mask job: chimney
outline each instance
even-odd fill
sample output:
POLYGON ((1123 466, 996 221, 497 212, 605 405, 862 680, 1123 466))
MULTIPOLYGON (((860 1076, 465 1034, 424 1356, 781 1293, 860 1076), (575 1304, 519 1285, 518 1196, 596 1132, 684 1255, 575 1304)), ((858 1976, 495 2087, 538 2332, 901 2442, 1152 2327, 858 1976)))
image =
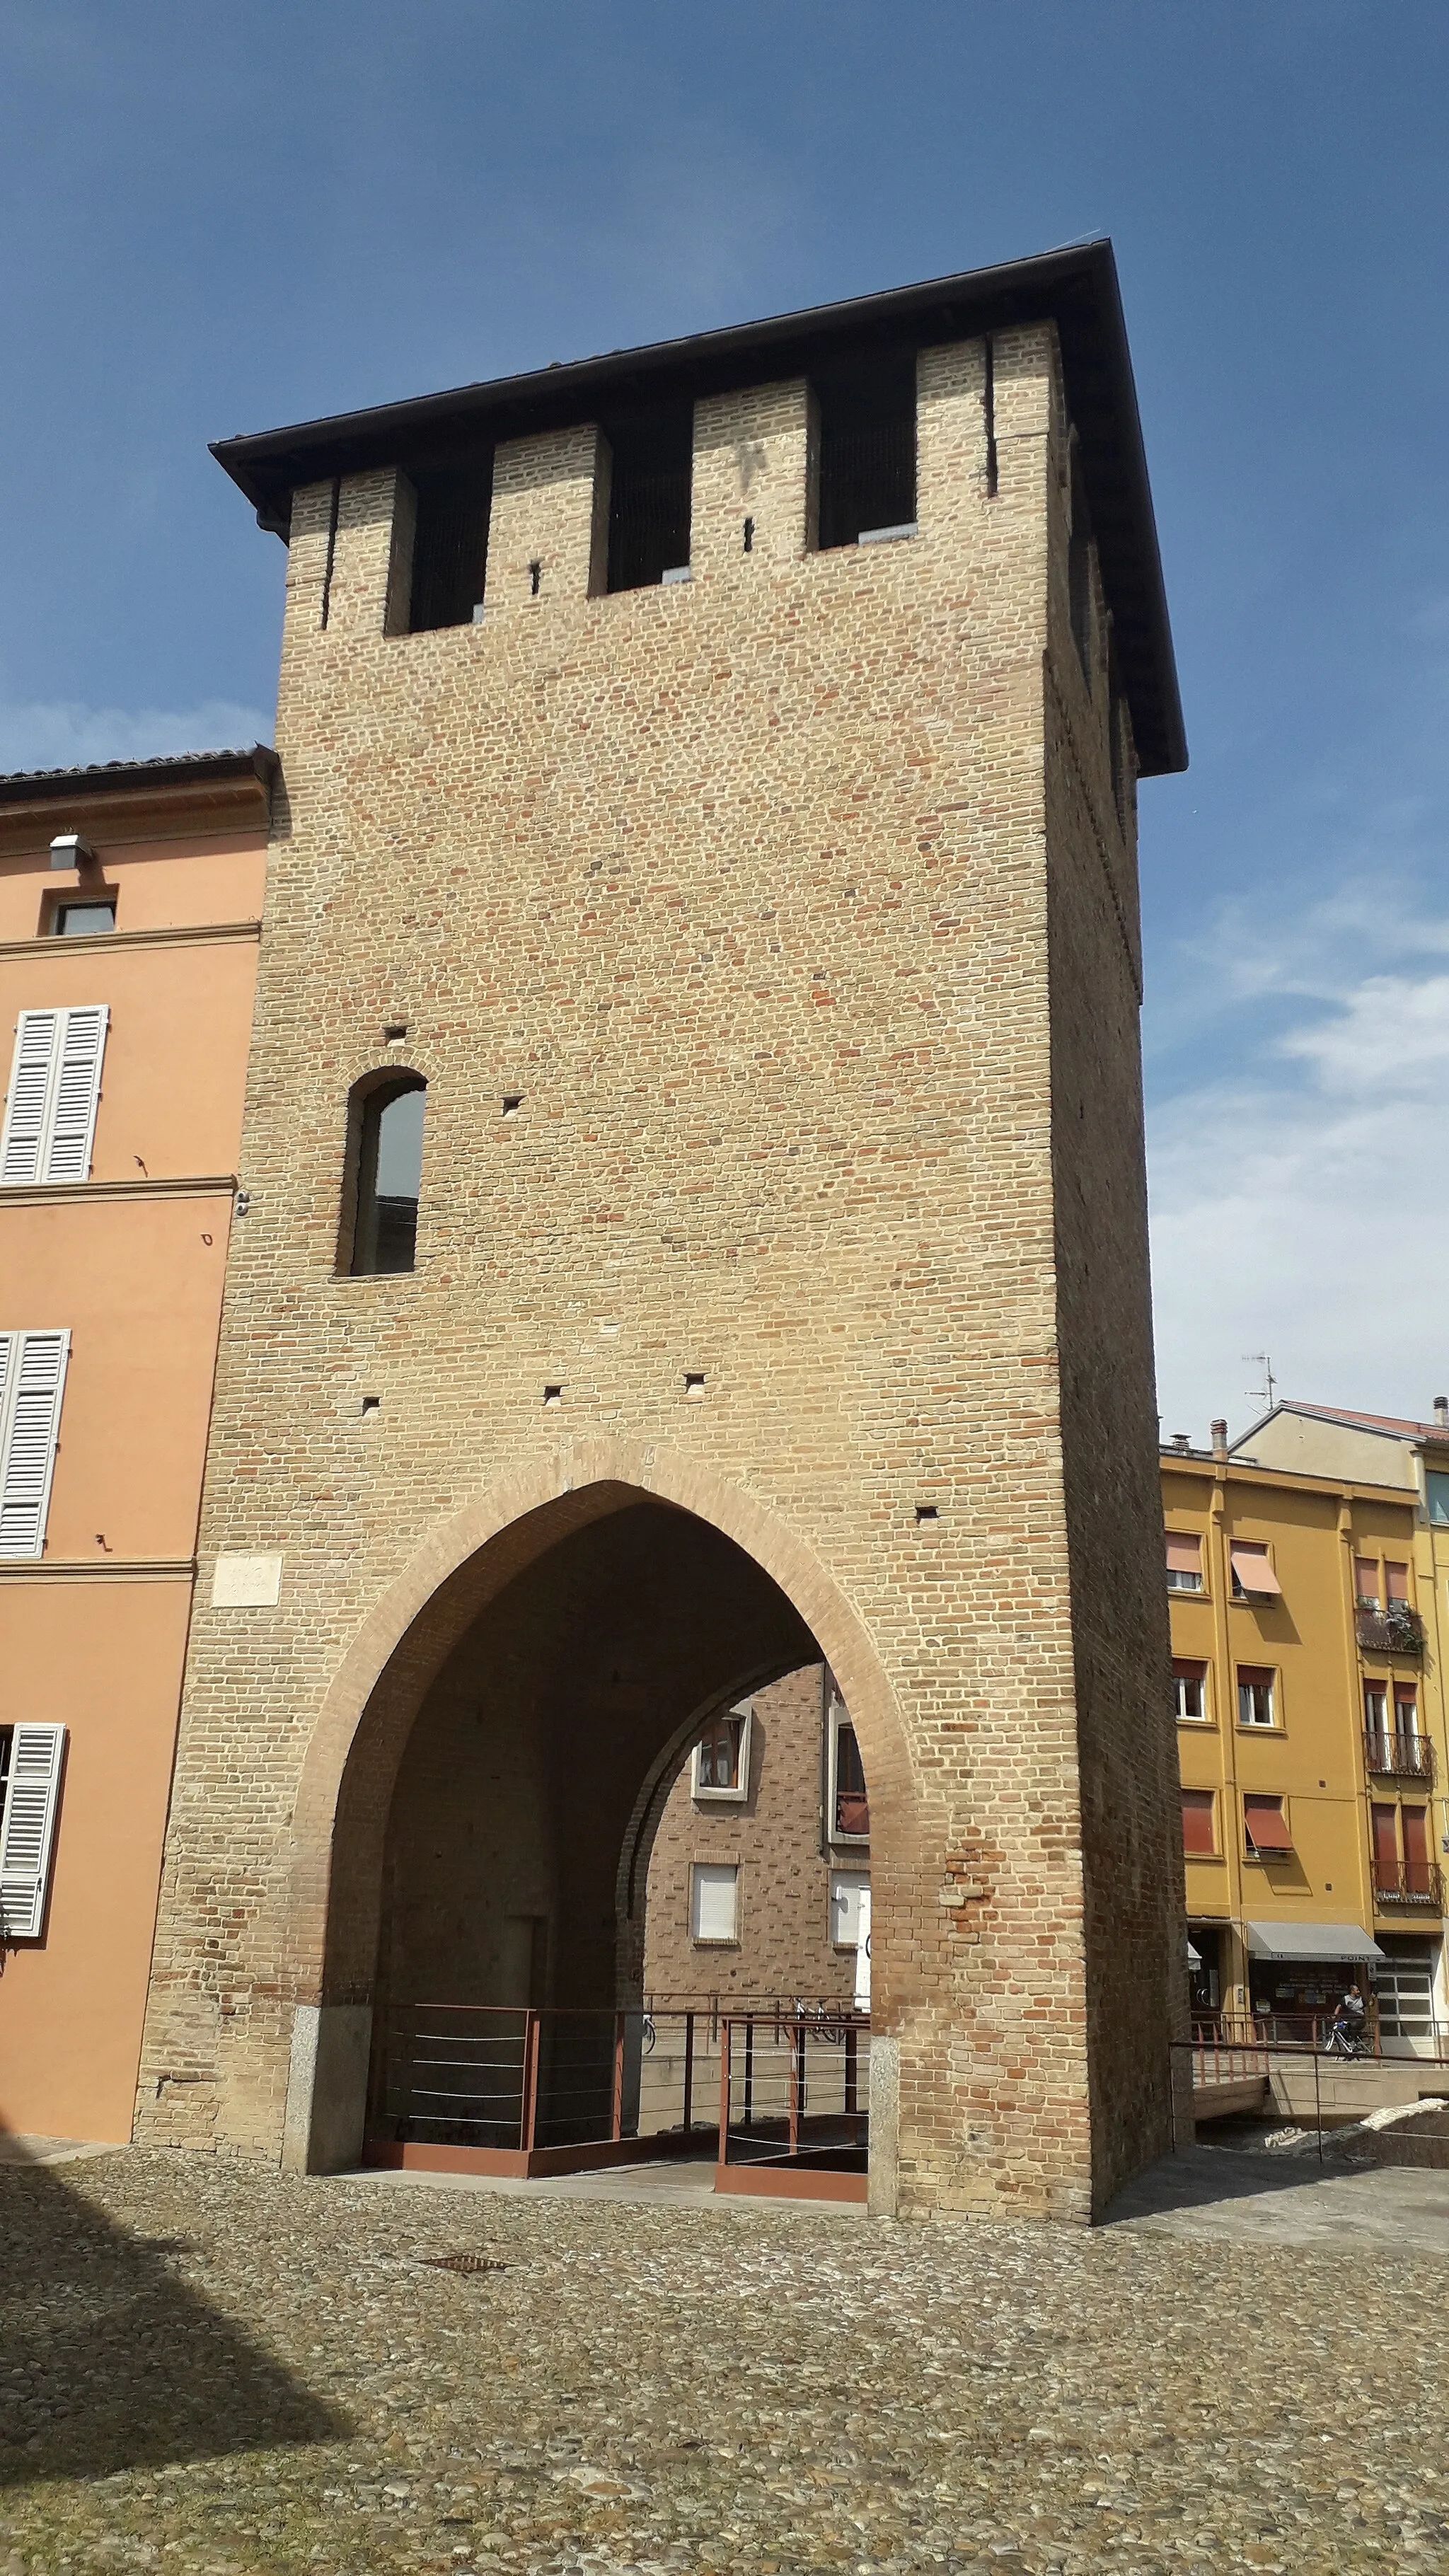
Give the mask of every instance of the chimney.
POLYGON ((1441 1428, 1449 1429, 1449 1397, 1441 1394, 1433 1399, 1434 1411, 1436 1422, 1441 1428))
POLYGON ((1228 1455, 1227 1437, 1228 1425, 1225 1418, 1215 1418, 1211 1424, 1212 1453, 1216 1460, 1226 1460, 1228 1455))
POLYGON ((1177 1432, 1172 1435, 1172 1448, 1177 1453, 1185 1455, 1190 1454, 1190 1442, 1189 1435, 1184 1432, 1177 1432))

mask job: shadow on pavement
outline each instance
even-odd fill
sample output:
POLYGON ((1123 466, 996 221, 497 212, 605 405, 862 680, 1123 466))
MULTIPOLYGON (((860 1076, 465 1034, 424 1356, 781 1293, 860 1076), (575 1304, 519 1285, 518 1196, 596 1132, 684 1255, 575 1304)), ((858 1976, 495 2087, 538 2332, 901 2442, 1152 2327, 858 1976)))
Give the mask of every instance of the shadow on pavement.
POLYGON ((241 2450, 337 2440, 353 2431, 348 2419, 306 2390, 182 2277, 177 2260, 203 2251, 186 2240, 146 2240, 115 2226, 62 2180, 56 2167, 27 2161, 9 2138, 0 2170, 0 2342, 5 2376, 0 2415, 0 2485, 53 2476, 97 2477, 139 2467, 179 2464, 241 2450))
POLYGON ((1290 2154, 1253 2150, 1248 2147, 1207 2146, 1200 2143, 1159 2160, 1127 2186, 1111 2204, 1100 2223, 1107 2226, 1160 2212, 1215 2205, 1350 2178, 1356 2169, 1331 2155, 1321 2163, 1314 2148, 1290 2154))

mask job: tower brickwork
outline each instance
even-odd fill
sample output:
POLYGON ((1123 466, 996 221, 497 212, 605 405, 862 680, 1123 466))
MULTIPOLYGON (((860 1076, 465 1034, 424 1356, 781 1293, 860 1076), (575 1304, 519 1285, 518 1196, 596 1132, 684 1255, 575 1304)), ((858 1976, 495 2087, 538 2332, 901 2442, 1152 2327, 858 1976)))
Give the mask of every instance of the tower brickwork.
MULTIPOLYGON (((819 545, 820 413, 810 372, 694 387, 688 577, 609 591, 610 477, 621 434, 600 418, 498 424, 481 614, 408 631, 426 479, 372 451, 294 478, 278 730, 287 808, 272 850, 241 1175, 139 2122, 145 2135, 317 2164, 356 2153, 380 1938, 388 1813, 409 1727, 446 1666, 452 1709, 477 1636, 487 1727, 532 1724, 549 1621, 542 1549, 582 1567, 597 1516, 691 1512, 730 1555, 735 1620, 750 1636, 730 1669, 706 1618, 655 1656, 611 1739, 620 1816, 717 1684, 738 1690, 824 1659, 850 1704, 870 1784, 875 2206, 1086 2217, 1168 2140, 1168 2039, 1185 2009, 1179 1847, 1156 1483, 1136 1015, 1140 989, 1134 834, 1141 747, 1118 679, 1107 541, 1089 542, 1070 370, 1052 313, 917 337, 916 519, 884 542, 819 545), (427 1082, 415 1268, 352 1276, 341 1271, 351 1102, 371 1077, 404 1068, 427 1082), (235 1603, 225 1568, 279 1558, 274 1598, 235 1603)), ((575 1720, 592 1628, 561 1594, 548 1706, 575 1720)))

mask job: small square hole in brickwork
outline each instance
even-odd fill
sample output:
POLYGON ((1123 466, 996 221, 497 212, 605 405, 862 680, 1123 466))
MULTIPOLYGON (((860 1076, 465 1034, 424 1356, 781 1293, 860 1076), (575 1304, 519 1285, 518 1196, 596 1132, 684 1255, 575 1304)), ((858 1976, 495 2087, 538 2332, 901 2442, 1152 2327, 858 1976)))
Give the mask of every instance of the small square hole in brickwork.
POLYGON ((939 1508, 931 1505, 917 1504, 915 1511, 916 1524, 920 1526, 935 1524, 939 1519, 939 1508))
POLYGON ((384 1030, 384 1043, 393 1044, 405 1040, 408 1034, 408 1025, 404 1023, 388 1024, 384 1030))
POLYGON ((685 1372, 684 1385, 686 1398, 690 1400, 703 1400, 705 1391, 705 1375, 701 1372, 685 1372))
POLYGON ((521 1108, 522 1095, 505 1095, 502 1102, 502 1113, 505 1118, 516 1116, 521 1108))
POLYGON ((380 1408, 380 1398, 374 1395, 362 1397, 361 1409, 363 1416, 369 1416, 377 1413, 380 1408))
POLYGON ((543 1396, 544 1407, 556 1407, 561 1405, 563 1389, 561 1384, 545 1385, 543 1396))

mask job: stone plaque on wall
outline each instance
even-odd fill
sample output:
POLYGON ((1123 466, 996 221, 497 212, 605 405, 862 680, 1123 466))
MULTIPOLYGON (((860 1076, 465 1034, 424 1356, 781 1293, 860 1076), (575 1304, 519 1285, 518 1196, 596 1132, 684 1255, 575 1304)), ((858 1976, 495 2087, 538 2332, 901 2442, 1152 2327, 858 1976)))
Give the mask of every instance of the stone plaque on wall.
POLYGON ((283 1558, 280 1553, 255 1554, 223 1553, 216 1559, 211 1596, 213 1607, 276 1606, 279 1600, 283 1558))

